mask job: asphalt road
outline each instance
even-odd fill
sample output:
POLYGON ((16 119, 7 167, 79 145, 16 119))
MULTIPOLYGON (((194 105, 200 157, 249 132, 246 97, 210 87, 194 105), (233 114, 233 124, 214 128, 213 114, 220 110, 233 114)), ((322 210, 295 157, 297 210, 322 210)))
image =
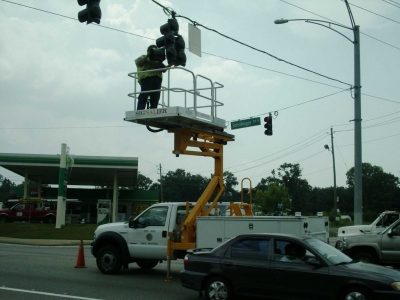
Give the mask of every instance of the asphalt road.
POLYGON ((0 244, 0 299, 20 300, 25 299, 39 300, 64 299, 119 300, 124 299, 147 300, 151 299, 180 300, 199 300, 198 294, 181 286, 178 273, 183 269, 183 260, 171 262, 171 271, 172 281, 165 282, 166 274, 166 263, 160 264, 152 270, 142 270, 135 264, 131 264, 127 270, 123 270, 117 275, 104 275, 98 271, 94 257, 91 256, 89 247, 84 247, 85 268, 75 268, 78 255, 78 247, 38 246, 0 244))

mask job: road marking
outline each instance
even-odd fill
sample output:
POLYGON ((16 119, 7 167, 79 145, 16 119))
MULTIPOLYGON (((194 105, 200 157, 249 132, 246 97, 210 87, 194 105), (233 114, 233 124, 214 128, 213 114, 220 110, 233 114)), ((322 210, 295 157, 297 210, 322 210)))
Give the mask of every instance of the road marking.
POLYGON ((29 293, 36 294, 44 295, 48 296, 59 297, 75 299, 88 300, 102 300, 98 298, 91 298, 76 296, 67 295, 63 294, 59 294, 43 292, 36 291, 30 290, 16 289, 14 288, 0 287, 0 290, 7 290, 17 292, 29 293))

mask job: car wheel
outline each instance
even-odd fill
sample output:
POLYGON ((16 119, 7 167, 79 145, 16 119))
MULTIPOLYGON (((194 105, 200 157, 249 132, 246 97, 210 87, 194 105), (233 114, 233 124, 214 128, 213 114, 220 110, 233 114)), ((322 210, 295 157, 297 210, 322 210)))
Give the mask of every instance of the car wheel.
POLYGON ((377 261, 373 254, 368 252, 358 252, 360 253, 356 253, 353 257, 354 260, 357 260, 361 262, 375 264, 377 263, 377 261))
POLYGON ((206 299, 211 300, 229 300, 233 298, 233 291, 229 282, 229 281, 221 277, 212 277, 212 278, 208 280, 205 286, 205 293, 206 299))
POLYGON ((365 289, 361 287, 353 287, 345 290, 342 294, 340 298, 340 300, 372 300, 371 294, 365 289))
POLYGON ((1 215, 0 218, 0 223, 4 223, 8 222, 8 217, 5 215, 1 215))
POLYGON ((139 267, 143 269, 151 269, 155 267, 158 263, 159 262, 158 260, 146 259, 140 259, 142 260, 137 260, 136 262, 139 267))
POLYGON ((45 223, 50 224, 55 224, 56 220, 56 217, 52 216, 48 216, 47 218, 46 216, 45 223))
POLYGON ((98 268, 102 273, 107 274, 115 274, 119 272, 121 270, 122 266, 122 261, 120 251, 114 246, 106 246, 102 248, 101 248, 97 255, 96 259, 96 263, 98 268))

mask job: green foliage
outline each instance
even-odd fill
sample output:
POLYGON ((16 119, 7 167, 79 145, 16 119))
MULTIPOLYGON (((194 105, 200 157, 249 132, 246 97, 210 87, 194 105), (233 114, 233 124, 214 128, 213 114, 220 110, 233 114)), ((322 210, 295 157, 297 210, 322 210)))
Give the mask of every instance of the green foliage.
POLYGON ((137 189, 142 190, 148 190, 152 189, 153 186, 154 188, 153 182, 151 179, 143 175, 139 172, 137 182, 137 189))
POLYGON ((234 174, 226 170, 223 174, 223 178, 225 190, 223 194, 219 200, 221 202, 238 202, 240 198, 240 193, 234 189, 238 184, 237 178, 234 175, 234 174))
POLYGON ((0 202, 3 202, 9 199, 15 198, 16 197, 15 193, 15 189, 16 185, 8 179, 0 175, 0 202))
POLYGON ((278 209, 278 204, 282 204, 284 213, 290 212, 292 210, 292 206, 288 190, 286 187, 277 185, 273 183, 271 183, 266 190, 257 190, 256 194, 254 198, 254 202, 256 206, 256 210, 260 211, 264 214, 272 213, 277 212, 282 212, 282 210, 278 209))
POLYGON ((162 176, 163 196, 164 201, 173 202, 197 201, 198 199, 205 189, 209 181, 208 179, 200 175, 193 175, 184 171, 183 169, 178 169, 174 172, 170 170, 166 175, 162 176))
MULTIPOLYGON (((333 187, 322 188, 314 187, 310 194, 310 202, 309 211, 314 213, 322 211, 329 211, 333 208, 334 204, 334 191, 333 187)), ((354 194, 353 190, 349 190, 348 188, 342 187, 337 187, 337 195, 339 198, 339 202, 337 202, 337 206, 340 210, 340 212, 344 214, 348 214, 354 210, 354 194)))
MULTIPOLYGON (((399 178, 389 173, 385 173, 382 168, 378 166, 374 166, 369 163, 362 163, 362 197, 364 211, 370 211, 378 213, 387 210, 392 209, 396 206, 400 206, 400 183, 399 178)), ((347 178, 347 182, 349 189, 353 191, 354 187, 354 168, 351 168, 346 174, 347 178)))
POLYGON ((290 199, 292 199, 293 211, 298 211, 304 214, 310 211, 310 205, 309 201, 311 190, 311 186, 309 185, 307 180, 301 178, 302 174, 301 175, 302 171, 299 164, 283 163, 277 170, 276 172, 274 168, 271 172, 272 176, 266 178, 261 179, 260 183, 256 187, 257 190, 263 190, 267 189, 270 184, 275 184, 279 186, 283 186, 287 188, 289 192, 290 199))

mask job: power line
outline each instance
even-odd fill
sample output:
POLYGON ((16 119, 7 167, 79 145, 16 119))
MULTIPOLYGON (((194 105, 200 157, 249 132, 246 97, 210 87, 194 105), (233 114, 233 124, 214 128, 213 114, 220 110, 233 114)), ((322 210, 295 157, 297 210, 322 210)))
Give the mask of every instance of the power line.
POLYGON ((306 71, 317 75, 328 79, 334 81, 350 86, 352 86, 352 85, 336 79, 330 77, 300 66, 280 58, 272 54, 254 47, 235 39, 224 34, 214 29, 207 27, 206 26, 201 24, 196 21, 191 20, 191 19, 182 15, 177 14, 173 11, 154 0, 152 0, 153 2, 162 7, 163 7, 164 11, 168 11, 173 17, 180 17, 188 20, 195 26, 199 26, 216 33, 224 37, 242 45, 251 49, 267 55, 277 60, 288 64, 306 71))
MULTIPOLYGON (((303 80, 315 83, 332 87, 339 89, 342 88, 338 87, 324 83, 308 79, 303 77, 297 76, 282 72, 251 64, 241 61, 209 53, 205 52, 201 52, 207 55, 216 57, 236 62, 253 67, 273 72, 303 80)), ((6 0, 2 0, 11 4, 17 5, 39 11, 74 20, 78 19, 74 18, 56 13, 21 4, 6 0)), ((139 37, 147 39, 154 41, 154 39, 141 35, 135 34, 131 32, 126 31, 102 25, 99 25, 92 23, 89 25, 95 25, 107 29, 139 37)), ((328 20, 334 21, 330 19, 314 13, 310 11, 304 9, 282 0, 281 1, 288 4, 311 13, 312 14, 316 15, 328 20)), ((371 95, 363 94, 372 97, 400 104, 400 102, 398 102, 382 98, 376 97, 371 95)), ((400 49, 394 46, 384 42, 371 36, 370 37, 388 45, 395 48, 400 49)))
MULTIPOLYGON (((266 156, 259 158, 255 160, 230 167, 226 167, 225 170, 230 170, 237 167, 253 163, 264 159, 278 154, 294 147, 298 146, 298 148, 291 150, 287 153, 279 157, 262 164, 248 168, 249 169, 257 167, 264 164, 269 163, 286 156, 296 152, 303 149, 304 148, 321 140, 321 139, 326 137, 325 133, 324 133, 327 128, 293 145, 266 156), (298 145, 304 143, 312 138, 311 142, 310 140, 307 144, 300 146, 298 145)), ((213 171, 199 171, 201 172, 196 172, 199 173, 208 173, 213 171)), ((241 172, 239 171, 231 171, 234 172, 241 172)))
MULTIPOLYGON (((324 83, 298 76, 293 75, 278 71, 262 67, 247 63, 237 60, 205 52, 201 52, 204 54, 211 56, 217 57, 228 60, 233 61, 250 66, 266 70, 284 75, 311 82, 340 89, 340 87, 338 87, 324 83)), ((150 38, 145 36, 136 34, 126 31, 102 25, 92 23, 89 25, 93 25, 101 27, 107 29, 139 37, 147 39, 154 41, 155 39, 150 38)), ((74 20, 78 20, 77 19, 63 15, 40 9, 6 0, 2 0, 4 1, 13 4, 36 10, 42 12, 51 14, 70 19, 74 20)))
MULTIPOLYGON (((400 22, 397 21, 381 15, 366 9, 361 7, 354 4, 349 3, 351 4, 350 5, 358 8, 362 10, 366 11, 370 13, 378 16, 391 21, 396 23, 400 24, 400 22)), ((344 0, 340 0, 342 1, 344 0)))
POLYGON ((338 146, 336 142, 336 140, 334 140, 334 142, 336 146, 336 147, 338 150, 342 159, 344 164, 345 164, 347 171, 349 170, 347 165, 344 159, 339 147, 338 146))
POLYGON ((293 162, 293 164, 297 164, 303 161, 307 160, 316 156, 324 152, 325 152, 327 151, 323 150, 318 152, 314 154, 311 154, 313 155, 307 157, 293 162))
MULTIPOLYGON (((74 20, 74 21, 78 20, 77 18, 73 18, 65 15, 63 15, 49 11, 41 9, 26 5, 21 4, 6 0, 2 0, 2 1, 7 2, 11 4, 17 5, 35 10, 46 13, 69 19, 74 20)), ((90 25, 93 25, 107 29, 123 33, 140 37, 147 39, 154 40, 154 39, 144 36, 121 30, 114 28, 98 24, 90 23, 90 25)))
MULTIPOLYGON (((245 117, 247 118, 251 118, 260 116, 275 112, 277 112, 292 108, 298 106, 306 104, 312 102, 329 97, 343 92, 346 91, 351 90, 349 89, 344 89, 344 90, 334 93, 316 98, 300 103, 296 104, 286 107, 268 112, 266 112, 250 117, 245 117)), ((236 121, 237 120, 232 120, 228 122, 236 121)))
MULTIPOLYGON (((372 121, 378 119, 379 119, 390 116, 396 114, 400 113, 400 111, 399 111, 386 115, 382 116, 371 119, 363 120, 363 123, 372 121)), ((347 124, 343 124, 331 125, 335 127, 342 126, 349 126, 353 124, 345 123, 347 124)))
MULTIPOLYGON (((293 6, 301 10, 308 12, 312 14, 330 21, 332 21, 336 23, 344 26, 343 24, 339 23, 321 15, 317 14, 305 9, 287 2, 283 0, 280 0, 280 1, 292 6, 293 6)), ((400 48, 383 41, 371 36, 360 31, 361 34, 380 42, 389 46, 397 49, 400 50, 400 48)), ((344 0, 339 0, 342 1, 344 0)))
POLYGON ((280 74, 292 77, 319 84, 327 86, 332 87, 339 89, 342 89, 342 87, 339 87, 316 81, 312 80, 302 77, 274 70, 248 63, 234 59, 221 56, 205 52, 201 52, 204 54, 205 54, 216 57, 232 61, 246 65, 257 68, 280 74))
MULTIPOLYGON (((364 129, 368 129, 377 127, 394 123, 400 121, 400 117, 396 118, 379 123, 370 125, 361 128, 364 129)), ((354 131, 354 129, 349 129, 345 130, 340 130, 335 132, 343 132, 350 131, 354 131)))
POLYGON ((400 104, 400 102, 398 101, 391 100, 375 96, 362 93, 362 95, 378 99, 394 103, 399 104, 400 104))
POLYGON ((327 137, 324 135, 312 141, 305 145, 300 146, 297 148, 287 153, 283 154, 280 156, 275 158, 268 161, 255 166, 240 170, 234 172, 238 173, 259 167, 264 166, 262 165, 268 164, 285 157, 290 155, 303 149, 315 143, 327 137))
POLYGON ((400 4, 393 1, 389 1, 383 0, 382 1, 393 6, 396 6, 394 7, 400 8, 400 4), (392 2, 394 3, 391 3, 392 2))
POLYGON ((323 133, 326 129, 323 130, 315 134, 310 137, 303 140, 293 145, 278 151, 274 153, 263 157, 249 162, 237 165, 230 167, 227 168, 230 169, 248 164, 253 163, 260 160, 270 157, 285 151, 298 145, 305 142, 310 139, 314 138, 315 139, 319 138, 320 137, 315 138, 315 136, 321 136, 322 133, 324 137, 325 136, 323 133))
MULTIPOLYGON (((400 132, 399 134, 395 134, 390 136, 385 137, 372 140, 366 141, 361 142, 364 144, 364 143, 368 143, 377 141, 381 140, 386 139, 397 136, 400 136, 400 132)), ((339 146, 337 147, 340 147, 352 146, 355 144, 348 144, 339 146)))

